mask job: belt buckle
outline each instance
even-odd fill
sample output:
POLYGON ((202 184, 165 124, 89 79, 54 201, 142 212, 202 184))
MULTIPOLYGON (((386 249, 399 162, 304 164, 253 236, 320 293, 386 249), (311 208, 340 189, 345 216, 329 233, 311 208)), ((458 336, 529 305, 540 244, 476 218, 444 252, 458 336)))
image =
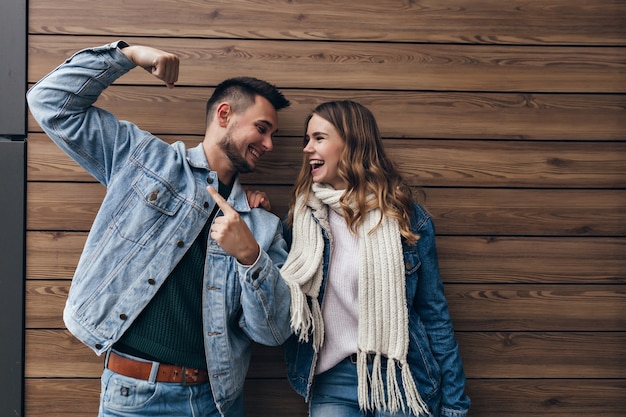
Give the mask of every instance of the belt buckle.
POLYGON ((200 370, 196 369, 196 374, 194 375, 190 375, 189 382, 188 379, 188 369, 184 366, 182 367, 182 371, 181 386, 186 386, 194 385, 198 384, 197 378, 198 380, 199 371, 200 370))

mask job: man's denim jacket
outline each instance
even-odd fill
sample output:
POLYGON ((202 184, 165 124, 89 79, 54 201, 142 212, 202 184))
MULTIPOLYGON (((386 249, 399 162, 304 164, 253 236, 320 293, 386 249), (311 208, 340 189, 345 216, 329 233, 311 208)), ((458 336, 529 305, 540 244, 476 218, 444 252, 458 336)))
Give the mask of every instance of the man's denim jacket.
MULTIPOLYGON (((186 150, 182 142, 170 145, 131 123, 117 120, 110 112, 92 106, 104 89, 135 66, 114 44, 78 52, 36 84, 27 94, 31 113, 54 142, 108 189, 90 232, 74 276, 64 312, 64 320, 70 332, 100 355, 112 346, 128 328, 151 299, 201 231, 215 205, 206 190, 207 185, 218 186, 217 174, 209 169, 202 145, 186 150)), ((242 391, 250 357, 250 340, 267 345, 280 345, 291 333, 289 322, 290 294, 278 271, 288 255, 279 218, 266 211, 249 207, 245 192, 237 179, 228 200, 250 228, 262 250, 253 266, 242 266, 209 237, 204 275, 203 316, 205 350, 212 391, 219 409, 223 412, 242 391)))
MULTIPOLYGON (((410 338, 407 360, 420 395, 428 405, 433 417, 466 417, 470 404, 470 399, 465 393, 465 376, 439 272, 434 225, 430 216, 420 205, 415 204, 410 228, 421 237, 415 245, 407 245, 403 240, 403 245, 406 279, 407 306, 409 313, 409 334, 410 338)), ((285 356, 289 381, 294 389, 309 402, 317 358, 311 343, 298 343, 298 336, 294 335, 285 343, 285 356)), ((322 228, 325 244, 323 272, 324 279, 320 291, 319 300, 322 305, 327 277, 331 246, 328 232, 322 228)), ((291 231, 285 226, 287 242, 291 243, 291 231)))

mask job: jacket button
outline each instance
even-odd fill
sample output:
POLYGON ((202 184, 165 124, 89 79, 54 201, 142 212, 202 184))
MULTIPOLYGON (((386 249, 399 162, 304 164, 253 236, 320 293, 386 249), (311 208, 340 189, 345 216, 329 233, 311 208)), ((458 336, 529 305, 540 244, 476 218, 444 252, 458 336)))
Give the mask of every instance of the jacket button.
POLYGON ((205 201, 203 204, 204 208, 208 208, 209 207, 209 203, 205 201))
POLYGON ((157 191, 153 191, 149 196, 149 201, 153 201, 157 199, 158 197, 158 189, 157 191))
POLYGON ((207 176, 207 182, 208 184, 212 184, 213 182, 213 178, 209 176, 208 178, 207 176))
POLYGON ((405 264, 405 268, 408 270, 412 269, 413 265, 409 262, 406 262, 405 264))
POLYGON ((127 319, 127 315, 123 313, 121 313, 119 317, 120 317, 121 320, 125 320, 127 319))
POLYGON ((184 242, 182 240, 178 240, 176 243, 177 247, 182 247, 184 246, 184 242))
POLYGON ((154 285, 156 282, 154 278, 150 278, 149 277, 148 282, 150 285, 154 285))
POLYGON ((95 345, 95 348, 99 350, 102 349, 103 345, 98 343, 95 345))
POLYGON ((259 274, 259 270, 258 269, 254 271, 251 277, 252 277, 253 280, 258 278, 260 273, 259 274))

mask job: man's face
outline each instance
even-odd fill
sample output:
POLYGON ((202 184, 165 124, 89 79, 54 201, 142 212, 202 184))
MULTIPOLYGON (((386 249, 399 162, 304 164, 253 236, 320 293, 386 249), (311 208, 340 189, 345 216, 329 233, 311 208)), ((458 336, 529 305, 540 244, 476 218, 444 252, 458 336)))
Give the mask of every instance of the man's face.
POLYGON ((255 103, 241 114, 233 114, 225 134, 219 142, 220 147, 228 157, 235 170, 240 173, 248 173, 254 170, 257 162, 266 152, 270 152, 273 148, 273 141, 272 136, 276 132, 278 124, 277 119, 277 112, 268 100, 260 96, 256 96, 255 103))

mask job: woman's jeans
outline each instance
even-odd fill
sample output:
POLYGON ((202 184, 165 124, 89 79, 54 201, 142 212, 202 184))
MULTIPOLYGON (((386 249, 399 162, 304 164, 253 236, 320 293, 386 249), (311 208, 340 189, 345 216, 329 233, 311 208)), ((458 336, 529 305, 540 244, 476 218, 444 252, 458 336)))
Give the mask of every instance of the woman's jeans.
MULTIPOLYGON (((177 417, 221 417, 214 402, 209 382, 192 385, 183 385, 179 383, 173 383, 157 382, 132 378, 118 374, 105 367, 101 380, 101 391, 99 417, 146 417, 150 416, 177 417)), ((244 417, 244 405, 243 396, 240 396, 231 407, 227 410, 226 417, 244 417)), ((122 356, 133 357, 123 353, 122 356)))
MULTIPOLYGON (((321 374, 315 376, 313 384, 310 402, 310 417, 417 417, 413 414, 407 409, 404 413, 402 410, 396 413, 381 411, 363 411, 359 409, 357 388, 358 382, 356 365, 350 358, 346 358, 341 362, 331 369, 321 374)), ((383 381, 386 380, 386 370, 383 365, 383 381)))

